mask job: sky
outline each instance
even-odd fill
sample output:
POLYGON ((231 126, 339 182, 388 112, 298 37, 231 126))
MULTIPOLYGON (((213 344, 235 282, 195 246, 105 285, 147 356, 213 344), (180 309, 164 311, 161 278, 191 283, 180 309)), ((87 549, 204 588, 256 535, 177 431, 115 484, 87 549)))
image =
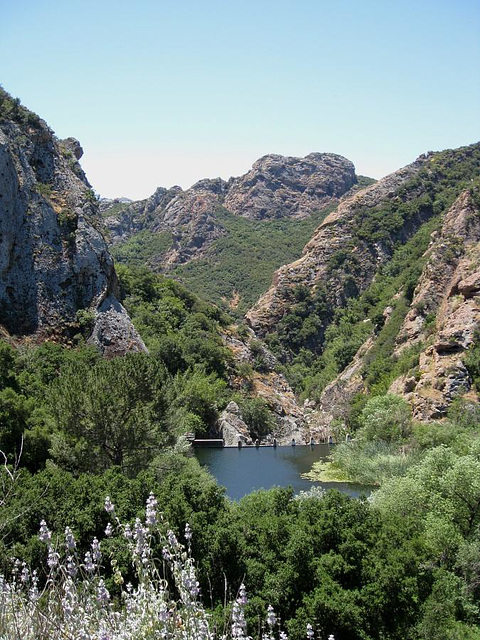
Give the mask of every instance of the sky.
POLYGON ((311 152, 338 152, 353 161, 359 174, 379 178, 411 162, 421 153, 469 144, 480 140, 480 1, 471 0, 128 0, 2 0, 0 31, 0 84, 45 120, 60 138, 72 136, 80 140, 85 153, 81 162, 96 192, 105 197, 146 198, 159 186, 189 186, 201 178, 238 176, 248 171, 255 160, 269 152, 301 157, 311 152))

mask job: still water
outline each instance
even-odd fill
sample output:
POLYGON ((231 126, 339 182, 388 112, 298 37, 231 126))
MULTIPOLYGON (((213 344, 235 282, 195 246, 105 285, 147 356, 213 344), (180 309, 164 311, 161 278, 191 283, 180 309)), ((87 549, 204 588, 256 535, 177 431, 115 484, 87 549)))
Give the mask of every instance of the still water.
POLYGON ((320 483, 302 479, 300 475, 311 470, 313 463, 326 458, 330 452, 330 447, 326 444, 318 444, 313 446, 303 445, 279 447, 275 448, 271 447, 226 448, 195 448, 195 454, 200 463, 208 468, 219 484, 225 487, 227 495, 233 500, 237 500, 257 489, 267 489, 277 486, 283 487, 291 486, 296 493, 303 490, 308 490, 313 486, 320 486, 326 489, 334 488, 353 496, 357 497, 363 494, 368 495, 371 491, 364 486, 347 483, 320 483))

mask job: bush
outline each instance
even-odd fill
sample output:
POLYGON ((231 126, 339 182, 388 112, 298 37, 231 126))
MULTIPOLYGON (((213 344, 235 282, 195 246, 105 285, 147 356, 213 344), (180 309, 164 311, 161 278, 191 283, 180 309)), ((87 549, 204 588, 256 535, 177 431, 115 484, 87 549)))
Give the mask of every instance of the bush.
POLYGON ((358 437, 367 441, 381 441, 389 443, 395 443, 402 442, 410 432, 411 422, 411 409, 409 404, 403 399, 392 394, 374 397, 368 401, 365 407, 362 411, 360 421, 361 427, 358 433, 358 437))
POLYGON ((275 420, 272 413, 264 399, 258 398, 245 399, 239 400, 239 405, 243 419, 249 428, 250 433, 253 439, 261 439, 275 430, 275 420))

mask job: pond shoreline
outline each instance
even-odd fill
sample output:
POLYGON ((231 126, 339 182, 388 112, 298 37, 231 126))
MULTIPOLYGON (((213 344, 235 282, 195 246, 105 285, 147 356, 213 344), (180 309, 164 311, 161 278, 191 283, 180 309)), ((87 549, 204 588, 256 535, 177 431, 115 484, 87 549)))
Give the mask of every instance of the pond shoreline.
POLYGON ((234 500, 238 500, 256 490, 291 486, 296 493, 318 487, 325 489, 334 488, 355 497, 369 493, 370 489, 354 483, 313 481, 301 476, 311 471, 314 464, 327 459, 332 448, 327 444, 279 445, 264 445, 257 446, 213 448, 215 447, 198 447, 193 450, 198 461, 210 471, 220 485, 225 486, 227 496, 234 500))

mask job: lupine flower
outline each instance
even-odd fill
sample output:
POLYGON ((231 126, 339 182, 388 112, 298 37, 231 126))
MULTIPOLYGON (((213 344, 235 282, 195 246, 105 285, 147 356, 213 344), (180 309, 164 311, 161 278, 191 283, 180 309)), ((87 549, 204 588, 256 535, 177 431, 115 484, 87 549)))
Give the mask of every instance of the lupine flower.
POLYGON ((233 605, 232 614, 232 638, 244 638, 244 632, 246 628, 246 623, 242 606, 241 606, 237 600, 233 605))
POLYGON ((108 537, 112 536, 113 532, 113 529, 111 523, 108 523, 106 528, 105 531, 105 535, 108 537))
POLYGON ((72 532, 70 528, 66 526, 65 531, 65 543, 68 550, 72 550, 76 548, 76 542, 72 532))
POLYGON ((62 606, 64 613, 67 617, 71 616, 74 612, 76 608, 75 586, 71 578, 65 581, 64 588, 64 595, 62 599, 62 606))
POLYGON ((95 536, 91 544, 92 552, 92 558, 94 563, 99 564, 101 560, 102 556, 100 550, 100 544, 97 538, 95 536))
MULTIPOLYGON (((42 520, 39 538, 48 544, 48 564, 53 570, 49 577, 49 589, 43 593, 41 611, 39 605, 38 579, 36 572, 30 573, 24 562, 15 561, 10 582, 0 576, 0 609, 9 616, 12 611, 14 618, 7 618, 7 626, 10 620, 21 624, 22 640, 35 640, 39 637, 48 637, 54 640, 59 640, 67 635, 78 640, 129 640, 142 637, 176 640, 214 640, 205 611, 198 599, 199 587, 193 558, 179 542, 172 531, 157 531, 165 542, 162 554, 168 566, 167 574, 174 583, 162 578, 151 558, 151 547, 155 525, 162 519, 157 512, 155 498, 151 495, 147 503, 147 519, 143 524, 138 518, 134 526, 123 525, 115 518, 129 542, 129 547, 137 568, 138 586, 125 585, 114 557, 112 563, 114 579, 120 591, 124 607, 118 608, 111 605, 111 597, 103 580, 95 572, 100 570, 101 554, 99 541, 95 538, 85 555, 81 573, 74 551, 76 545, 71 529, 65 529, 65 544, 67 551, 60 565, 60 557, 51 543, 52 535, 42 520), (178 593, 180 597, 172 600, 172 593, 178 593), (139 560, 145 565, 139 568, 139 560)), ((241 584, 232 609, 232 622, 230 634, 223 636, 224 640, 248 640, 244 610, 247 600, 245 585, 241 584)), ((267 632, 262 636, 264 640, 288 640, 286 633, 276 629, 279 624, 272 607, 268 606, 267 632)), ((185 527, 185 540, 190 543, 192 533, 188 523, 185 527)), ((112 513, 113 505, 108 497, 105 502, 107 511, 112 513)), ((105 532, 113 531, 110 524, 105 532)))
POLYGON ((105 499, 104 507, 108 514, 113 513, 114 509, 114 505, 111 501, 109 496, 108 495, 105 499))
MULTIPOLYGON (((39 596, 38 585, 38 579, 37 572, 35 569, 32 573, 31 583, 31 587, 29 590, 29 597, 30 601, 34 603, 38 600, 39 596)), ((1 592, 1 587, 0 590, 1 592)))
POLYGON ((40 528, 39 539, 43 542, 45 542, 49 543, 51 539, 51 533, 48 528, 44 519, 40 523, 40 528))
POLYGON ((84 564, 85 570, 89 572, 93 572, 95 569, 95 565, 92 559, 91 553, 90 552, 86 552, 84 559, 84 564))
POLYGON ((192 597, 196 597, 200 593, 199 584, 196 578, 195 571, 191 565, 187 568, 182 570, 181 574, 182 580, 183 585, 192 597))
POLYGON ((335 640, 333 634, 330 634, 328 640, 335 640))
POLYGON ((152 526, 157 523, 157 513, 156 509, 157 505, 157 501, 151 492, 147 500, 146 507, 146 521, 147 525, 152 526))
POLYGON ((97 590, 97 599, 100 603, 104 605, 107 604, 110 599, 110 595, 106 587, 105 586, 103 579, 102 578, 99 582, 97 590))
POLYGON ((22 564, 22 568, 21 577, 20 575, 21 582, 25 584, 29 582, 30 576, 29 570, 25 563, 22 564))
POLYGON ((307 624, 307 636, 308 640, 310 640, 314 638, 314 632, 312 627, 311 624, 307 624))
POLYGON ((272 605, 268 605, 267 612, 267 624, 271 627, 275 626, 276 622, 277 622, 275 613, 274 612, 272 605))
POLYGON ((58 566, 59 562, 59 555, 58 553, 54 551, 54 549, 50 547, 48 552, 47 563, 50 569, 52 569, 58 566))
POLYGON ((133 537, 136 543, 134 550, 134 558, 141 560, 144 564, 148 558, 149 549, 147 539, 146 541, 147 530, 143 526, 139 518, 135 521, 133 537))
POLYGON ((162 549, 162 555, 164 560, 168 562, 169 561, 170 561, 172 557, 167 547, 165 545, 162 549))
POLYGON ((239 589, 239 594, 237 598, 237 602, 242 605, 246 605, 248 601, 247 599, 245 586, 242 582, 239 589))
POLYGON ((67 564, 66 565, 67 574, 73 578, 77 576, 78 570, 73 556, 69 555, 66 559, 67 564))

